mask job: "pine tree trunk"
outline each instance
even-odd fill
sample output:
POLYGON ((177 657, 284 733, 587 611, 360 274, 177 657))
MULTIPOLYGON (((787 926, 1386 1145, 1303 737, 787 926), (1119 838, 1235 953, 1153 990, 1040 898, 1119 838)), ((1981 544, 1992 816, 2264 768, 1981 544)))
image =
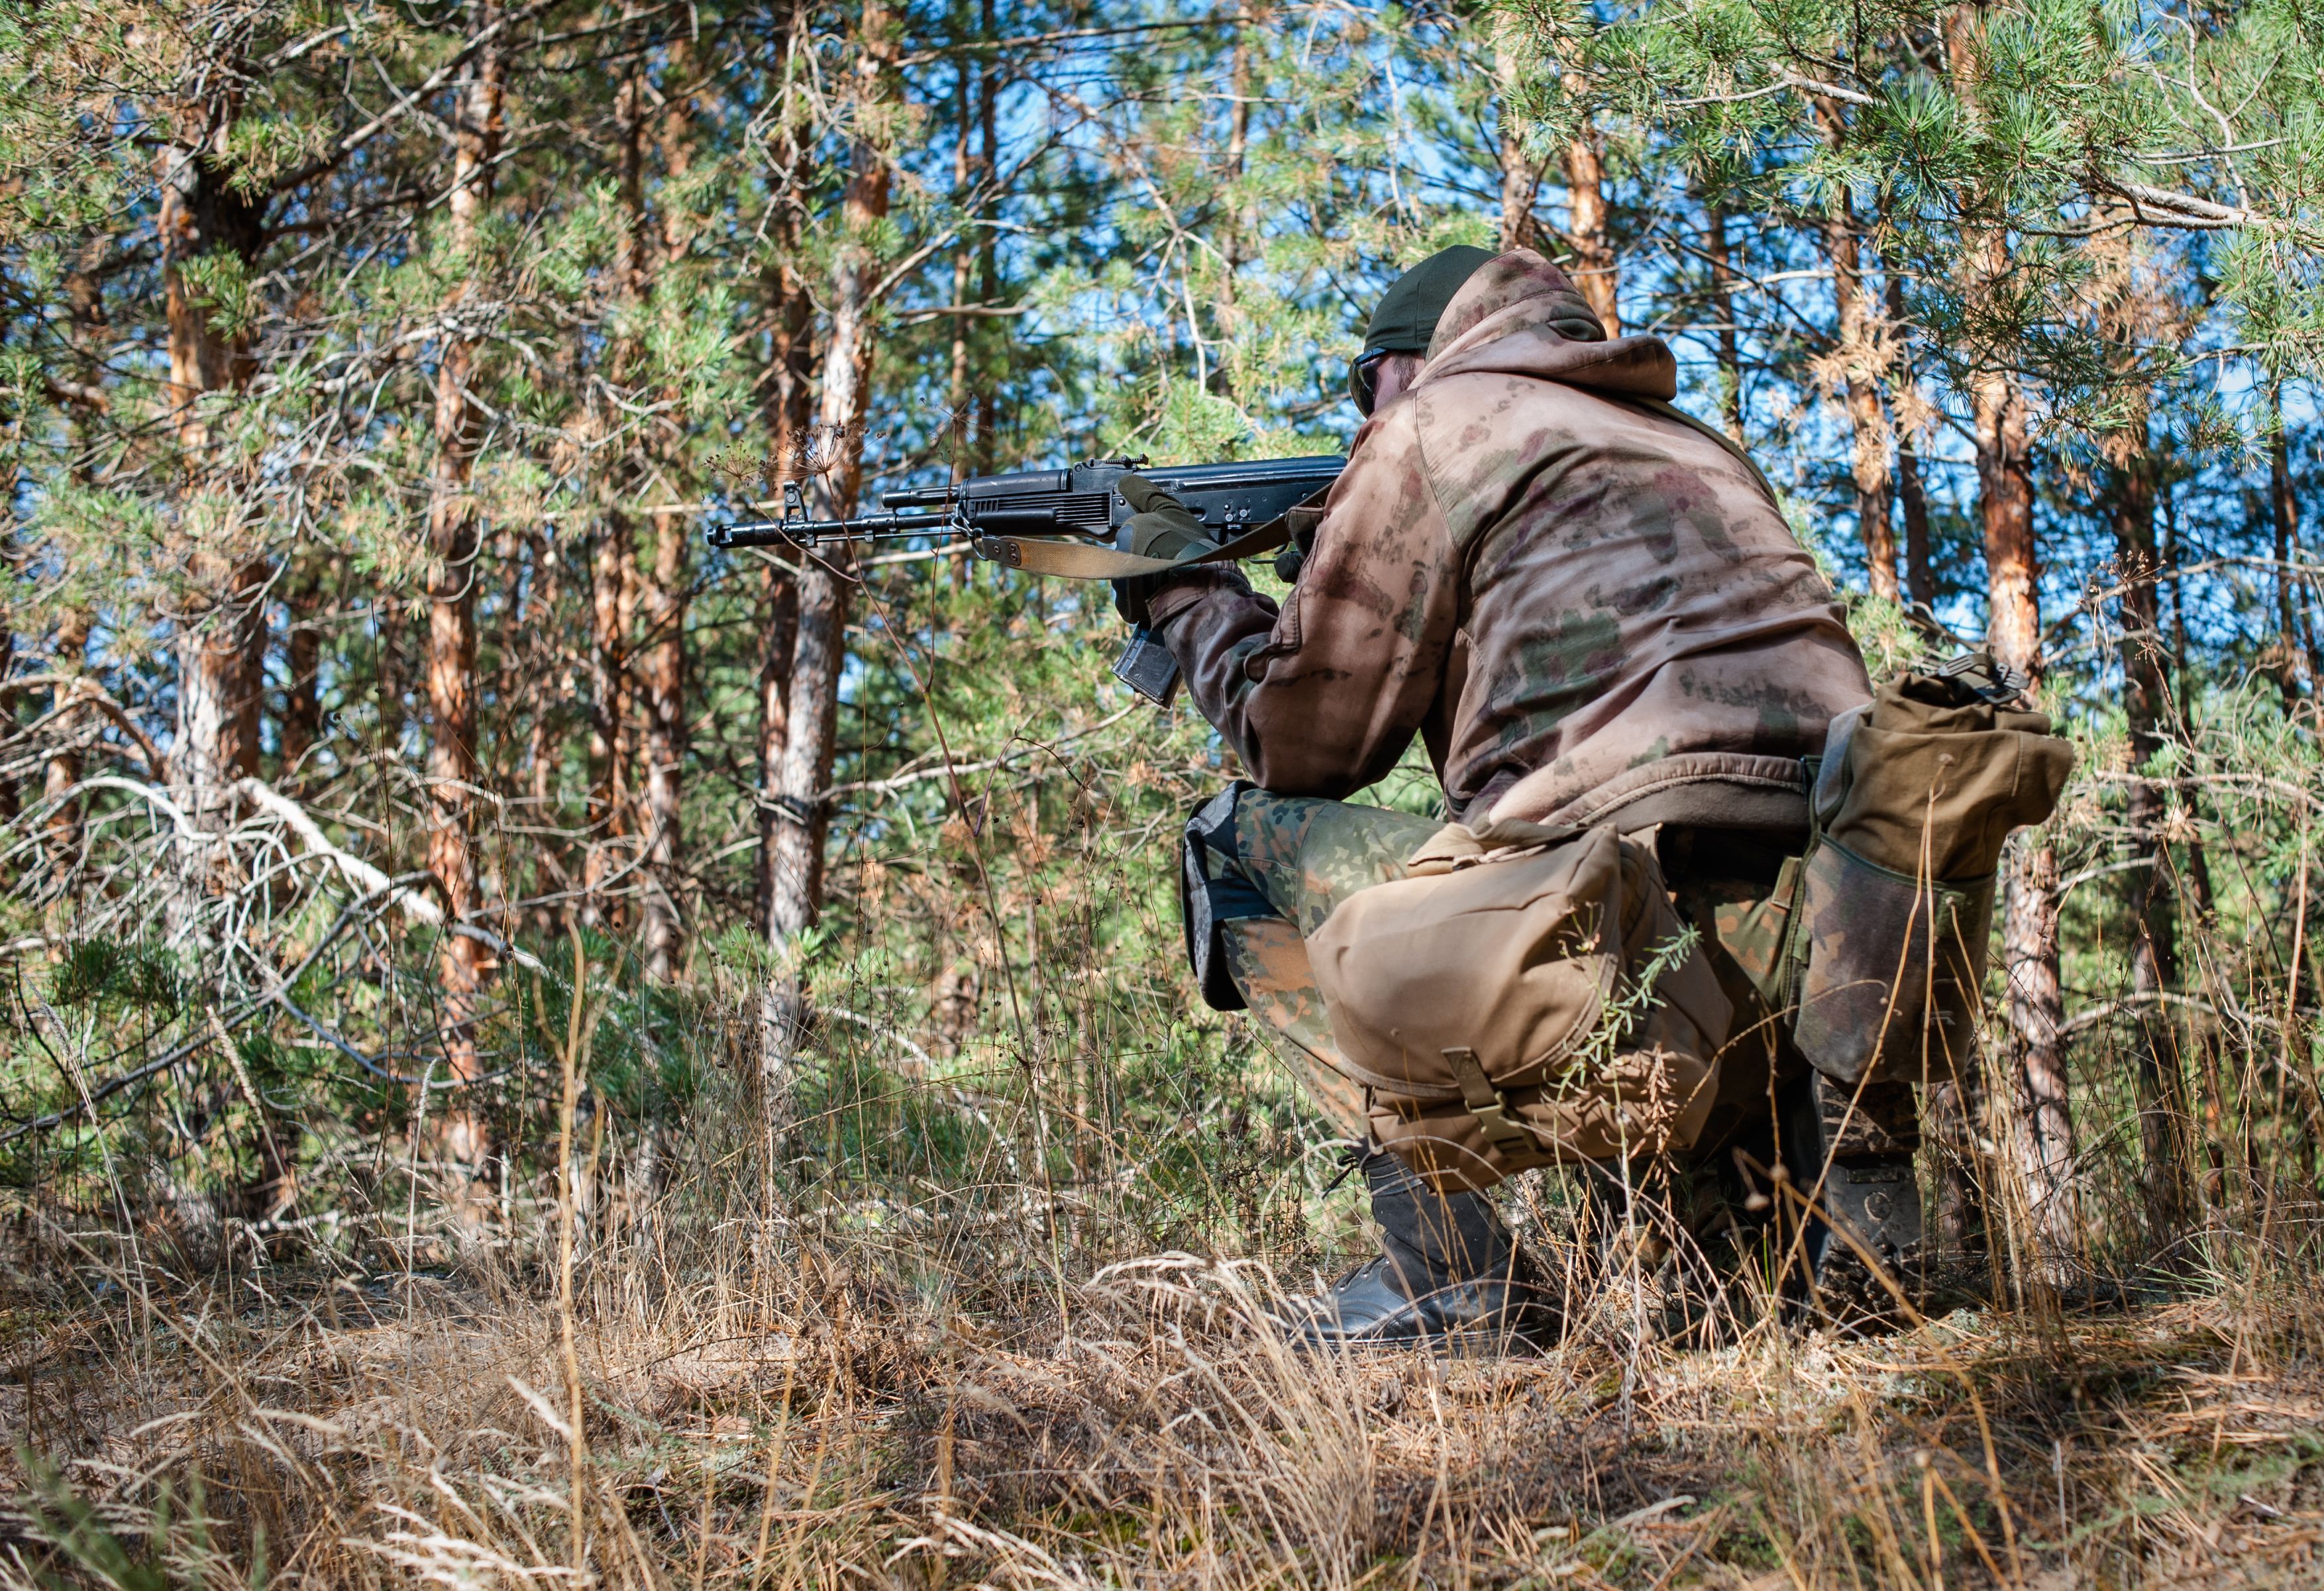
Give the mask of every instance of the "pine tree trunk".
MULTIPOLYGON (((1247 168, 1255 51, 1254 38, 1267 24, 1263 13, 1244 3, 1237 11, 1229 71, 1229 131, 1224 152, 1222 189, 1228 197, 1228 217, 1222 240, 1224 269, 1219 292, 1218 317, 1222 355, 1212 372, 1212 391, 1230 399, 1243 324, 1239 298, 1239 275, 1258 230, 1255 214, 1249 205, 1241 189, 1247 168)), ((964 152, 968 131, 964 119, 960 133, 964 152)), ((964 113, 969 104, 964 94, 964 113)))
MULTIPOLYGON (((2012 1151, 2030 1218, 2036 1265, 2051 1280, 2061 1277, 2074 1250, 2078 1219, 2073 1200, 2074 1143, 2060 1032, 2062 1001, 2056 933, 2056 858, 2040 832, 2029 832, 2013 841, 2003 867, 2003 947, 2009 1049, 2012 1151)), ((1987 648, 1998 660, 2038 682, 2042 672, 2036 553, 2025 404, 2002 348, 1990 348, 1969 382, 1987 574, 1987 648)), ((1944 41, 1950 83, 1969 125, 1981 125, 1983 5, 1960 5, 1947 19, 1944 41)), ((1985 299, 1998 292, 2010 266, 2006 239, 1994 216, 1972 216, 1966 240, 1973 295, 1985 299)))
MULTIPOLYGON (((2056 1275, 2073 1250, 2078 1221, 2073 1201, 2074 1141, 2061 1044, 2062 998, 2056 935, 2057 859, 2043 835, 2032 831, 2014 841, 2004 864, 2003 961, 2006 979, 2017 1164, 2042 1264, 2056 1275)), ((2024 398, 2011 376, 1988 371, 1972 381, 1975 438, 1988 579, 1988 646, 1997 659, 2038 681, 2042 668, 2032 484, 2024 398)))
POLYGON ((758 736, 759 788, 756 801, 759 835, 755 923, 770 945, 781 943, 781 928, 774 914, 776 867, 783 819, 776 796, 788 739, 788 690, 798 628, 799 594, 794 573, 770 562, 767 566, 760 610, 761 656, 758 736))
POLYGON ((1592 125, 1567 143, 1562 156, 1569 198, 1568 241, 1574 255, 1573 283, 1604 326, 1609 339, 1622 336, 1618 305, 1618 271, 1609 230, 1609 216, 1603 184, 1603 162, 1597 130, 1592 125))
MULTIPOLYGON (((982 476, 995 472, 1001 411, 999 393, 988 383, 976 395, 970 474, 982 476)), ((989 173, 998 170, 997 85, 994 72, 981 73, 978 81, 978 113, 980 134, 979 169, 989 173)), ((995 228, 984 228, 979 253, 978 290, 982 301, 997 305, 1002 299, 1002 283, 995 228)), ((995 0, 980 0, 980 35, 989 40, 998 37, 995 0)), ((969 573, 965 559, 954 564, 954 584, 964 585, 969 573)))
MULTIPOLYGON (((98 271, 110 242, 101 235, 87 242, 64 278, 68 335, 74 355, 76 375, 82 393, 97 394, 103 379, 101 339, 108 325, 98 271)), ((63 797, 82 777, 81 757, 69 740, 61 740, 48 760, 43 781, 43 799, 54 803, 46 826, 51 872, 60 879, 78 860, 83 832, 79 804, 63 797)), ((60 672, 78 675, 85 668, 93 618, 90 609, 75 602, 60 614, 53 647, 54 667, 60 672)), ((89 465, 92 423, 106 412, 106 403, 91 396, 71 403, 72 479, 86 485, 94 476, 89 465)), ((0 608, 0 630, 7 627, 8 615, 0 608)))
MULTIPOLYGON (((263 205, 235 186, 218 155, 233 114, 230 106, 197 103, 180 106, 172 121, 173 138, 158 154, 161 201, 157 220, 162 256, 170 375, 165 390, 169 425, 182 453, 188 502, 209 489, 213 437, 198 405, 204 394, 246 382, 252 368, 240 336, 221 335, 180 267, 189 261, 224 249, 254 262, 263 244, 263 205)), ((231 818, 233 781, 257 771, 259 711, 265 630, 262 602, 272 572, 266 561, 216 538, 228 533, 214 528, 203 532, 189 548, 187 566, 192 593, 209 606, 184 617, 178 639, 179 711, 171 772, 182 805, 203 828, 222 829, 231 818)))
MULTIPOLYGON (((604 892, 630 866, 624 841, 632 831, 632 773, 638 658, 633 640, 641 581, 636 566, 635 527, 622 498, 641 473, 633 456, 613 470, 594 551, 592 572, 592 683, 591 788, 587 816, 591 838, 584 866, 584 923, 609 930, 619 926, 621 915, 604 892)), ((619 147, 618 189, 626 221, 618 241, 613 274, 621 309, 633 317, 648 284, 642 192, 644 103, 638 64, 632 60, 616 93, 614 119, 619 147)), ((607 383, 619 388, 629 382, 637 358, 632 321, 611 339, 605 360, 607 383)), ((600 440, 616 436, 625 423, 619 410, 607 404, 593 416, 593 429, 600 440)))
MULTIPOLYGON (((945 411, 946 436, 945 444, 951 483, 956 484, 969 475, 971 393, 971 318, 966 308, 976 256, 968 233, 964 230, 953 254, 951 301, 959 310, 953 316, 945 411)), ((955 138, 952 178, 956 204, 964 202, 973 175, 980 179, 986 174, 976 169, 970 152, 982 68, 977 64, 960 73, 955 84, 955 138)))
POLYGON ((1495 27, 1494 66, 1496 90, 1496 133, 1499 169, 1499 216, 1498 247, 1503 251, 1536 245, 1534 213, 1542 175, 1538 165, 1527 157, 1523 144, 1524 124, 1511 102, 1521 85, 1524 65, 1514 41, 1511 19, 1502 19, 1495 27))
POLYGON ((1735 317, 1734 278, 1727 225, 1729 214, 1721 202, 1706 203, 1706 249, 1711 263, 1711 310, 1718 326, 1717 337, 1721 420, 1729 437, 1739 446, 1745 445, 1738 331, 1735 317))
POLYGON ((2280 383, 2270 387, 2269 399, 2273 431, 2270 445, 2270 515, 2273 543, 2280 676, 2284 683, 2287 699, 2297 693, 2303 663, 2307 665, 2309 688, 2313 691, 2320 682, 2314 669, 2313 645, 2303 645, 2299 593, 2301 577, 2293 566, 2299 548, 2299 509, 2290 468, 2289 438, 2283 418, 2280 383))
MULTIPOLYGON (((485 418, 467 391, 478 374, 475 344, 453 334, 446 338, 437 372, 434 429, 437 449, 429 509, 429 612, 426 680, 430 712, 429 869, 444 888, 449 922, 468 916, 479 905, 479 873, 473 837, 473 792, 479 779, 476 591, 480 551, 479 516, 470 484, 485 418)), ((453 186, 447 205, 454 257, 470 258, 491 203, 494 165, 502 142, 504 82, 502 51, 494 42, 477 51, 465 69, 455 102, 453 186)), ((446 1058, 450 1077, 467 1081, 481 1075, 475 1040, 475 1019, 488 961, 478 941, 447 932, 438 956, 446 1058)), ((443 1150, 456 1163, 477 1165, 486 1152, 482 1123, 471 1109, 456 1106, 447 1115, 443 1150)), ((472 276, 453 288, 446 309, 454 314, 475 291, 472 276)), ((493 26, 495 6, 484 0, 474 11, 477 28, 493 26)))
MULTIPOLYGON (((1836 314, 1836 383, 1843 392, 1852 440, 1851 471, 1856 489, 1856 509, 1872 593, 1894 602, 1899 595, 1895 543, 1890 519, 1889 436, 1877 383, 1880 362, 1874 332, 1874 318, 1862 279, 1860 245, 1850 201, 1844 189, 1821 226, 1831 267, 1836 314)), ((1819 97, 1814 109, 1827 143, 1836 151, 1842 143, 1846 124, 1836 101, 1819 97)))
POLYGON ((409 689, 405 645, 406 613, 401 602, 390 596, 374 593, 370 601, 375 658, 374 702, 378 735, 377 755, 392 762, 401 758, 406 726, 405 700, 409 689))
MULTIPOLYGON (((81 757, 71 738, 61 736, 45 763, 42 799, 54 803, 45 826, 51 876, 61 883, 78 859, 82 832, 78 805, 65 796, 82 777, 81 757)), ((54 669, 60 673, 78 676, 84 667, 92 616, 86 608, 74 605, 60 614, 53 645, 54 669)), ((63 686, 55 693, 55 700, 62 703, 71 686, 63 686)))
POLYGON ((2177 1026, 2159 998, 2179 979, 2174 893, 2162 830, 2168 805, 2163 791, 2139 777, 2164 743, 2169 698, 2156 574, 2156 467, 2143 419, 2123 432, 2122 459, 2111 474, 2110 506, 2117 567, 2123 585, 2120 654, 2124 675, 2124 700, 2134 779, 2127 805, 2132 860, 2144 865, 2132 874, 2135 940, 2132 952, 2132 995, 2139 1003, 2135 1081, 2140 1119, 2145 1212, 2152 1239, 2166 1244, 2181 1231, 2190 1209, 2188 1116, 2177 1026))
POLYGON ((613 926, 618 915, 603 894, 609 881, 622 870, 622 841, 630 831, 628 777, 632 686, 629 639, 634 605, 633 539, 631 520, 618 507, 609 506, 599 526, 591 564, 591 684, 590 787, 586 814, 589 839, 583 869, 584 921, 594 926, 613 926))
MULTIPOLYGON (((786 742, 775 798, 779 821, 773 853, 770 917, 773 946, 784 959, 762 995, 760 1039, 770 1121, 787 1118, 787 1092, 805 1013, 796 942, 817 919, 822 899, 828 801, 825 794, 835 760, 839 688, 853 592, 853 549, 837 546, 806 561, 798 577, 798 618, 788 691, 786 742)), ((852 515, 860 486, 878 262, 871 247, 871 229, 888 213, 890 171, 885 153, 867 136, 855 144, 829 294, 830 326, 822 364, 822 390, 816 421, 817 446, 824 453, 809 494, 815 518, 837 519, 852 515)), ((886 5, 873 0, 862 8, 856 90, 859 105, 871 106, 887 95, 895 49, 886 5)))
MULTIPOLYGON (((1896 492, 1904 529, 1904 584, 1910 601, 1925 608, 1932 607, 1938 594, 1928 505, 1921 474, 1917 438, 1908 435, 1896 438, 1896 492)), ((1886 273, 1886 290, 1888 320, 1901 338, 1906 321, 1902 276, 1891 268, 1886 273)), ((1903 379, 1907 391, 1916 391, 1917 379, 1907 363, 1903 379)))
POLYGON ((649 979, 664 983, 673 978, 682 948, 682 918, 679 906, 682 774, 687 751, 684 630, 691 541, 687 524, 678 514, 655 514, 653 555, 641 607, 648 641, 641 660, 640 690, 644 713, 643 811, 645 891, 641 924, 644 970, 649 979))
MULTIPOLYGON (((765 565, 761 624, 757 874, 754 924, 769 945, 779 949, 785 939, 776 911, 778 860, 785 823, 779 800, 784 759, 788 743, 789 693, 800 601, 796 571, 770 558, 765 565)), ((768 279, 770 303, 767 421, 770 445, 765 483, 771 495, 806 476, 816 361, 811 297, 790 262, 799 246, 798 214, 780 204, 768 225, 779 263, 768 279)), ((771 1137, 787 1127, 789 1044, 761 1036, 758 1058, 762 1117, 771 1137)), ((787 140, 776 145, 771 186, 782 190, 801 152, 787 140)), ((762 1018, 779 1022, 780 1014, 762 1010, 762 1018)))
POLYGON ((309 566, 285 593, 289 617, 285 638, 287 676, 279 742, 281 776, 286 782, 297 778, 303 759, 318 743, 321 732, 319 676, 322 634, 312 621, 314 608, 320 596, 320 583, 315 571, 309 566))
MULTIPOLYGON (((644 861, 646 890, 641 922, 642 957, 647 978, 663 983, 674 977, 683 948, 681 815, 682 784, 687 741, 685 705, 687 612, 692 540, 688 520, 664 511, 653 517, 653 551, 640 605, 648 640, 641 659, 640 685, 644 715, 644 861)), ((691 164, 693 133, 692 102, 680 94, 663 107, 659 140, 666 183, 682 179, 691 164)), ((664 286, 688 250, 694 227, 690 216, 666 204, 661 218, 660 251, 664 286)), ((690 69, 689 51, 683 36, 671 44, 667 60, 669 80, 681 85, 690 69)), ((649 446, 663 461, 657 490, 673 490, 684 482, 672 447, 649 446)), ((679 401, 683 393, 671 387, 663 392, 665 400, 679 401)))

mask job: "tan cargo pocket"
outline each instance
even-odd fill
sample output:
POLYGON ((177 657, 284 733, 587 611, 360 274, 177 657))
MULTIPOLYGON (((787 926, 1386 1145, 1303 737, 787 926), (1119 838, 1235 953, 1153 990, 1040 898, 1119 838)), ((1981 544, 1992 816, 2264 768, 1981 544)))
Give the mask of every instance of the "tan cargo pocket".
POLYGON ((1374 1129, 1383 1143, 1438 1187, 1488 1187, 1513 1171, 1554 1162, 1645 1156, 1692 1147, 1716 1097, 1716 1059, 1733 1014, 1708 961, 1677 918, 1653 854, 1605 826, 1582 833, 1510 824, 1476 832, 1452 825, 1412 859, 1414 876, 1351 894, 1306 940, 1313 969, 1347 1073, 1368 1088, 1374 1129))
POLYGON ((1792 959, 1797 971, 1794 1035, 1803 1054, 1820 1072, 1851 1086, 1868 1073, 1877 1081, 1928 1081, 1952 1079, 1966 1068, 1971 1051, 1994 892, 1990 878, 1969 888, 1922 881, 1872 863, 1827 838, 1813 847, 1802 866, 1801 894, 1792 925, 1792 959))

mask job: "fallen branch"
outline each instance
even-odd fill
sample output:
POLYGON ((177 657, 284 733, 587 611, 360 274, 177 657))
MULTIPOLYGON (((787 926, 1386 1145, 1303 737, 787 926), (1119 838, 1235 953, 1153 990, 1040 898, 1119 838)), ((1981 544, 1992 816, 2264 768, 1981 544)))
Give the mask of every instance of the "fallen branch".
POLYGON ((434 927, 445 924, 442 908, 424 894, 409 887, 397 886, 383 870, 333 844, 312 817, 297 803, 254 776, 236 781, 236 791, 263 811, 279 819, 301 839, 309 854, 331 862, 369 897, 384 896, 388 906, 401 909, 413 919, 434 927))

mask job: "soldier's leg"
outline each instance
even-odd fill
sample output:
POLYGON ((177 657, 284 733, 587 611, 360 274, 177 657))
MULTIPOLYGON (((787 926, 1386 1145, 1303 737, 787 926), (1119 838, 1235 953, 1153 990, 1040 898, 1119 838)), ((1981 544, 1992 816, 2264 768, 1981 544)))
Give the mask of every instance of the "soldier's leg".
POLYGON ((1282 797, 1239 783, 1200 809, 1187 826, 1181 879, 1189 952, 1206 1000, 1216 1009, 1249 1009, 1274 1041, 1272 1047, 1312 1099, 1351 1139, 1366 1145, 1360 1162, 1384 1252, 1323 1292, 1288 1310, 1284 1325, 1299 1341, 1314 1347, 1542 1334, 1554 1320, 1489 1199, 1477 1193, 1437 1194, 1370 1140, 1361 1089, 1346 1075, 1304 942, 1350 894, 1406 876, 1405 861, 1440 825, 1408 814, 1310 798, 1282 797))
MULTIPOLYGON (((1808 1273, 1790 1284, 1812 1283, 1819 1312, 1842 1324, 1879 1324, 1895 1313, 1892 1298, 1864 1261, 1868 1254, 1912 1293, 1924 1259, 1920 1197, 1914 1163, 1920 1138, 1915 1087, 1903 1081, 1873 1081, 1853 1087, 1813 1072, 1791 1042, 1787 1024, 1759 995, 1735 953, 1740 914, 1773 892, 1784 856, 1793 850, 1777 839, 1702 832, 1665 832, 1659 847, 1681 915, 1695 924, 1738 1016, 1721 1059, 1720 1095, 1697 1149, 1718 1159, 1702 1169, 1726 1176, 1738 1148, 1769 1170, 1782 1164, 1794 1187, 1812 1195, 1820 1214, 1846 1225, 1853 1243, 1832 1233, 1829 1219, 1812 1219, 1803 1249, 1808 1273)), ((1787 1209, 1778 1226, 1789 1230, 1798 1212, 1787 1209)))
POLYGON ((1311 798, 1278 796, 1239 782, 1200 808, 1186 826, 1181 883, 1188 952, 1207 1004, 1219 1010, 1248 1009, 1272 1039, 1271 1047, 1316 1106, 1353 1141, 1369 1136, 1361 1091, 1347 1076, 1314 979, 1304 941, 1342 900, 1360 889, 1405 877, 1405 859, 1435 832, 1439 824, 1407 814, 1311 798))

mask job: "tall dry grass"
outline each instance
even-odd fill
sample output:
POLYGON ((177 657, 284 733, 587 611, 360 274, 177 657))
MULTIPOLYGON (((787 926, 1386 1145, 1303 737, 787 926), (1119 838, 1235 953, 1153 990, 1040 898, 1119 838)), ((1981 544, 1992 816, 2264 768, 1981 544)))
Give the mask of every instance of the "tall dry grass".
MULTIPOLYGON (((265 809, 196 849, 165 824, 109 819, 114 870, 101 890, 41 886, 58 947, 13 963, 11 1115, 47 1123, 9 1139, 0 1284, 0 1580, 17 1585, 1092 1586, 2019 1586, 2313 1583, 2324 1522, 2324 1290, 2315 1280, 2319 1129, 2313 821, 2324 799, 2310 719, 2250 684, 2212 691, 2162 761, 2134 768, 2102 704, 2075 704, 2085 770, 2055 825, 2079 1157, 2077 1248, 2062 1287, 2022 1262, 2035 1221, 2008 1169, 2006 1096, 1988 1089, 1951 1164, 1927 1163, 1981 1191, 1989 1242, 1960 1260, 1983 1300, 1868 1341, 1785 1324, 1763 1279, 1702 1296, 1705 1271, 1593 1237, 1570 1178, 1536 1173, 1511 1195, 1520 1229, 1575 1293, 1564 1341, 1523 1357, 1293 1356, 1263 1316, 1366 1242, 1323 1134, 1241 1023, 1195 1010, 1169 957, 1176 929, 1154 878, 1173 821, 1219 774, 1199 742, 1128 725, 1012 765, 1021 737, 958 753, 989 762, 970 820, 874 805, 853 820, 811 976, 819 1023, 781 1101, 765 1099, 748 1047, 761 953, 730 939, 673 989, 641 984, 611 935, 509 945, 487 1033, 494 1081, 464 1098, 501 1146, 485 1176, 441 1162, 425 936, 265 809), (2136 987, 2125 946, 2132 788, 2161 789, 2163 864, 2178 885, 2181 975, 2157 996, 2136 987), (2138 1064, 2159 1036, 2191 1202, 2175 1225, 2156 1224, 2138 1064)), ((38 812, 18 830, 40 880, 38 812)))

